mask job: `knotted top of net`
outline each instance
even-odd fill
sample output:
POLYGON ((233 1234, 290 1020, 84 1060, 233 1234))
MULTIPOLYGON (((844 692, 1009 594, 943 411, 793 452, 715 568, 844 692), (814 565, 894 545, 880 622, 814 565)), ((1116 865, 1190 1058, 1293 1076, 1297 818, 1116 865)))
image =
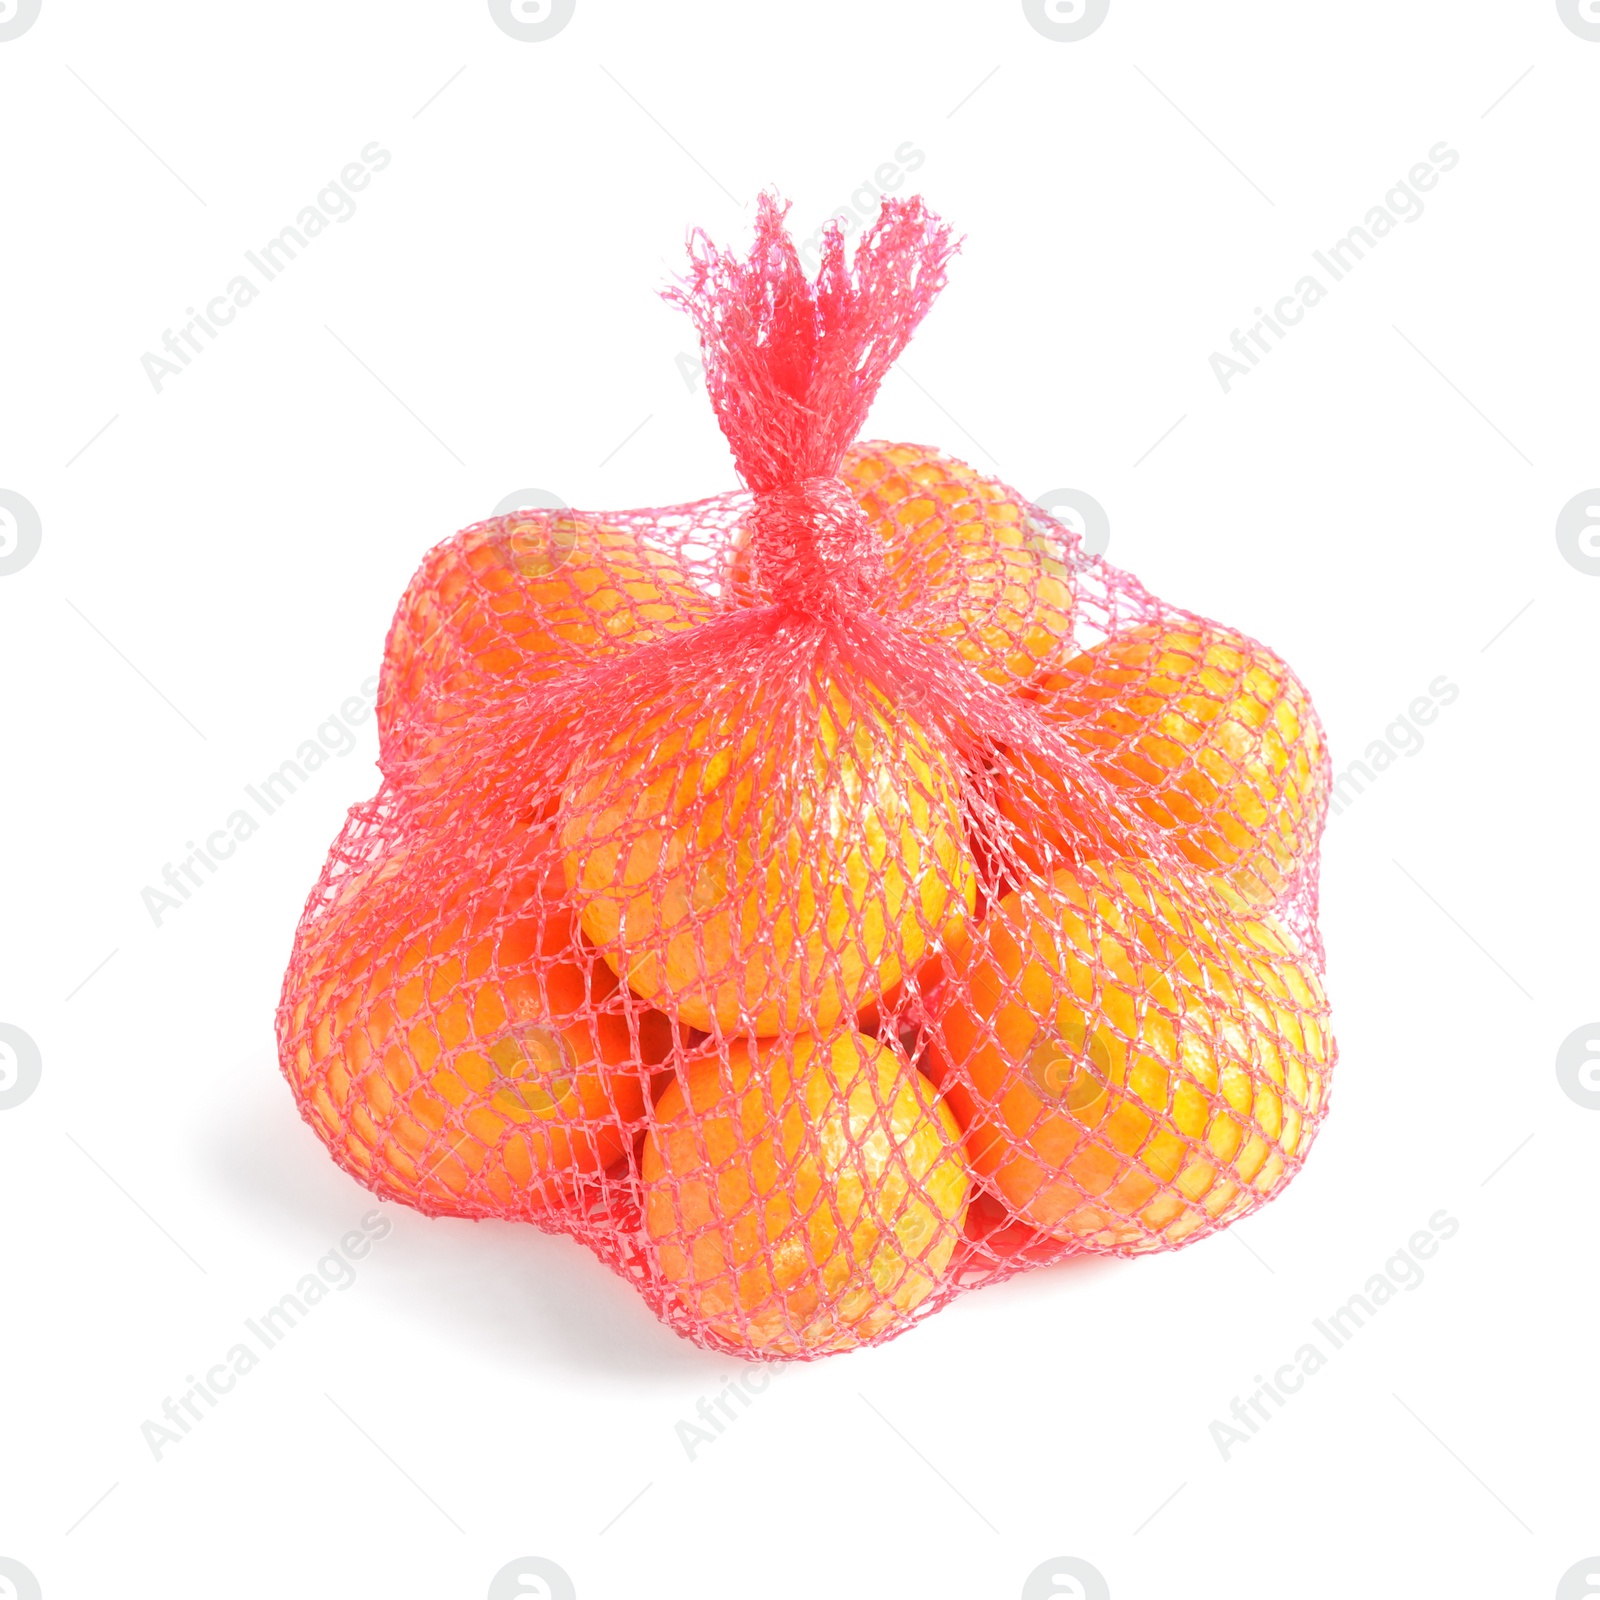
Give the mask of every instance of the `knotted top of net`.
POLYGON ((945 268, 956 247, 948 228, 916 198, 886 201, 849 263, 838 223, 826 230, 817 279, 809 280, 784 223, 788 207, 766 193, 759 200, 754 247, 744 257, 718 250, 702 231, 691 237, 691 274, 666 297, 689 312, 701 335, 708 392, 742 480, 757 499, 750 521, 752 563, 767 590, 801 611, 831 611, 875 594, 882 584, 883 556, 855 499, 837 475, 846 451, 860 432, 879 385, 945 284, 945 268))

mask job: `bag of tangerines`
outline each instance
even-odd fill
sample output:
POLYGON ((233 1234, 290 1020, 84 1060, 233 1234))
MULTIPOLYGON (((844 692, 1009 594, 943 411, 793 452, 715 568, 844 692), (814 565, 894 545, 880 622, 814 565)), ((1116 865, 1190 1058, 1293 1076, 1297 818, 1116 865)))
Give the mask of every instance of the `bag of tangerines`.
POLYGON ((758 1358, 810 1358, 888 1339, 970 1286, 1076 1253, 1136 1255, 1196 1241, 1276 1196, 1300 1165, 1324 1114, 1334 1054, 1313 916, 1328 761, 1310 700, 1283 661, 1242 634, 1160 602, 1011 490, 930 447, 855 440, 877 387, 943 284, 951 239, 918 200, 888 201, 849 265, 837 231, 808 282, 775 203, 764 199, 747 259, 698 241, 678 300, 699 326, 710 394, 745 489, 694 504, 626 513, 521 512, 469 527, 430 553, 401 601, 387 644, 379 706, 384 785, 341 832, 299 926, 278 1019, 282 1064, 306 1117, 341 1165, 376 1192, 439 1216, 515 1218, 573 1235, 634 1282, 663 1320, 703 1345, 758 1358))

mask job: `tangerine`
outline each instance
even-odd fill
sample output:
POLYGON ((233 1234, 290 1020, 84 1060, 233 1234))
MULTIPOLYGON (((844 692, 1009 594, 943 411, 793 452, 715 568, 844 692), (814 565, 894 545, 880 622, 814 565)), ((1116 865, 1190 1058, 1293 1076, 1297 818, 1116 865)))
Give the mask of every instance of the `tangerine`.
POLYGON ((430 551, 399 604, 386 647, 376 710, 384 748, 404 755, 437 754, 466 721, 529 686, 581 668, 594 661, 691 627, 709 614, 710 602, 675 556, 645 545, 634 531, 579 512, 521 511, 468 528, 430 551))
POLYGON ((689 1314, 732 1347, 769 1356, 819 1355, 863 1345, 905 1318, 939 1286, 959 1240, 970 1181, 955 1120, 930 1083, 887 1048, 847 1028, 827 1042, 807 1033, 779 1046, 743 1040, 691 1062, 654 1108, 643 1150, 644 1220, 655 1266, 689 1314))
POLYGON ((1086 1250, 1127 1254, 1162 1248, 1244 1213, 1278 1191, 1297 1167, 1321 1118, 1334 1051, 1321 983, 1270 914, 1225 921, 1197 914, 1129 867, 1090 865, 1056 871, 1048 885, 1008 894, 950 953, 948 971, 927 1001, 935 1077, 966 1131, 973 1163, 1016 1217, 1086 1250))
POLYGON ((617 978, 580 945, 572 915, 555 898, 549 872, 519 867, 498 876, 493 891, 469 896, 416 880, 416 859, 405 851, 348 878, 332 904, 302 927, 296 958, 300 992, 285 998, 283 1061, 305 1115, 341 1164, 377 1191, 432 1212, 462 1216, 535 1215, 570 1202, 582 1180, 625 1154, 644 1107, 645 1071, 674 1047, 667 1018, 617 1000, 617 978))
MULTIPOLYGON (((1188 619, 1148 624, 1113 635, 1055 671, 1042 674, 1023 691, 1048 721, 1066 730, 1094 769, 1162 831, 1188 861, 1220 879, 1247 904, 1266 905, 1278 899, 1314 846, 1325 807, 1323 736, 1305 691, 1279 657, 1235 631, 1188 619)), ((1022 861, 1039 874, 1075 855, 1072 794, 1063 777, 1034 755, 1024 755, 1010 774, 997 771, 998 807, 1018 829, 1013 845, 1022 861)))
POLYGON ((840 674, 813 678, 793 715, 770 710, 759 687, 697 706, 667 694, 572 765, 559 823, 567 874, 587 936, 638 995, 694 1028, 767 1036, 796 1028, 823 1031, 870 1002, 963 920, 975 901, 976 872, 966 846, 953 768, 920 728, 863 681, 840 674))
MULTIPOLYGON (((1072 626, 1074 596, 1070 570, 1059 549, 1023 501, 961 461, 927 446, 871 441, 854 444, 845 454, 839 473, 886 549, 888 581, 877 608, 919 633, 941 640, 988 680, 1010 688, 1026 681, 1044 664, 1056 660, 1072 626)), ((775 598, 761 593, 747 543, 736 550, 730 587, 744 601, 775 598)))

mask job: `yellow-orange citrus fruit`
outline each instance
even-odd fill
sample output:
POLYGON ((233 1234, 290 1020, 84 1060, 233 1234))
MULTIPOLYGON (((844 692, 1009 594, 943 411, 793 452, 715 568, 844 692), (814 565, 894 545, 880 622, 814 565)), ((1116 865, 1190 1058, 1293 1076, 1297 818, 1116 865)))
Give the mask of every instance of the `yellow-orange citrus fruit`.
POLYGON ((1070 632, 1074 598, 1070 573, 1055 544, 1033 518, 1031 508, 963 462, 926 446, 872 441, 857 444, 848 451, 840 473, 887 544, 894 611, 930 600, 954 613, 938 621, 932 631, 989 680, 1009 686, 1030 678, 1040 665, 1055 658, 1070 632))
MULTIPOLYGON (((1088 759, 1093 768, 1163 832, 1188 860, 1219 879, 1248 904, 1272 903, 1312 848, 1322 821, 1323 740, 1306 694, 1284 664, 1271 652, 1229 629, 1186 620, 1151 624, 1113 635, 1056 671, 1043 674, 1025 691, 1088 759)), ((1018 827, 1017 852, 1036 872, 1075 856, 1072 794, 1063 777, 1028 755, 999 787, 1000 808, 1018 827)))
POLYGON ((695 1028, 769 1036, 784 1030, 826 1030, 876 997, 962 920, 974 901, 975 875, 959 816, 957 781, 947 760, 912 721, 897 715, 878 692, 854 678, 813 681, 798 715, 773 719, 759 691, 724 694, 710 705, 665 696, 574 763, 559 822, 567 875, 587 936, 638 995, 695 1028))
POLYGON ((1230 1220, 1276 1192, 1303 1154, 1324 1103, 1333 1047, 1321 984, 1273 917, 1256 914, 1225 923, 1186 910, 1130 867, 1089 866, 1056 872, 1049 886, 1007 895, 951 954, 952 973, 928 1002, 937 1078, 967 1132, 972 1160, 1016 1217, 1092 1251, 1132 1253, 1173 1245, 1206 1225, 1230 1220))
POLYGON ((421 728, 401 742, 414 752, 437 749, 453 728, 529 686, 590 664, 596 660, 694 626, 709 614, 710 602, 674 556, 645 545, 634 531, 578 512, 522 511, 469 528, 431 551, 400 602, 388 640, 378 700, 379 731, 386 739, 411 716, 420 718, 421 728))
POLYGON ((490 891, 469 898, 416 882, 414 857, 402 854, 350 877, 327 910, 301 932, 299 993, 289 997, 284 1061, 308 1119, 343 1165, 380 1192, 432 1211, 459 1215, 534 1214, 572 1198, 575 1180, 622 1157, 643 1111, 647 1067, 667 1055, 671 1044, 668 1020, 635 1003, 617 1004, 618 980, 578 941, 570 914, 554 902, 546 872, 507 871, 490 891))
MULTIPOLYGON (((886 548, 889 582, 879 605, 886 615, 927 636, 941 640, 990 681, 1012 688, 1031 677, 1045 663, 1058 662, 1071 631, 1074 597, 1071 573, 1058 547, 1026 504, 964 463, 926 446, 869 440, 850 447, 839 472, 886 548)), ((749 545, 736 552, 730 587, 739 598, 774 598, 759 593, 749 545)))
POLYGON ((651 1116, 642 1159, 645 1225, 656 1266, 692 1318, 732 1346, 769 1355, 819 1354, 847 1349, 868 1341, 911 1312, 940 1283, 959 1238, 970 1181, 955 1120, 927 1081, 885 1047, 846 1028, 826 1041, 804 1034, 776 1046, 737 1040, 726 1055, 702 1055, 667 1090, 651 1116))

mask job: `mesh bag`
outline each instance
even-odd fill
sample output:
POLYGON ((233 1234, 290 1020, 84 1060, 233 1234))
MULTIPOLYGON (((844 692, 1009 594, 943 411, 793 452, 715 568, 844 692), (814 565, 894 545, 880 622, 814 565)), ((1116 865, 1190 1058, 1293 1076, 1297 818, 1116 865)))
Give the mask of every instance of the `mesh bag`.
POLYGON ((1283 661, 1241 634, 1160 601, 1007 486, 922 445, 854 442, 876 389, 942 285, 952 241, 918 200, 888 201, 849 265, 837 230, 808 282, 775 201, 763 199, 749 257, 722 254, 697 235, 677 300, 698 324, 710 394, 745 489, 691 505, 624 513, 522 512, 473 525, 430 552, 401 601, 386 647, 379 706, 382 788, 350 813, 299 924, 277 1021, 282 1065, 305 1116, 340 1164, 375 1192, 439 1216, 515 1218, 572 1235, 635 1284, 661 1319, 704 1346, 757 1358, 811 1358, 889 1339, 968 1287, 1077 1253, 1132 1256, 1199 1240, 1276 1196, 1302 1163, 1325 1112, 1333 1056, 1315 923, 1317 851, 1329 783, 1324 740, 1309 699, 1283 661))

